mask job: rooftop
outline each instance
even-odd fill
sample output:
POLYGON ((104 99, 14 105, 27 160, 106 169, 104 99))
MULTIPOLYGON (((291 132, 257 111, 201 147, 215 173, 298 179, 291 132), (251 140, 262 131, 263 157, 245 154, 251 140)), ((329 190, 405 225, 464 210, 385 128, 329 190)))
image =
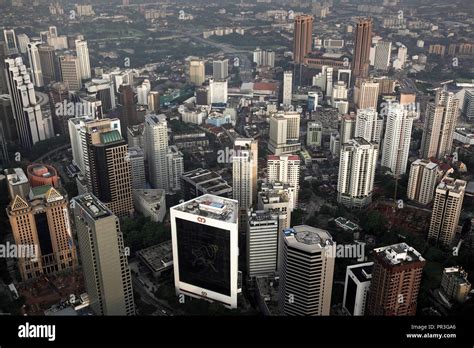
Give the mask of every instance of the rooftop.
POLYGON ((412 262, 425 261, 419 252, 405 243, 400 243, 374 249, 374 253, 378 256, 380 260, 390 265, 397 265, 408 264, 412 262))
POLYGON ((154 272, 159 272, 164 270, 169 267, 173 264, 172 253, 172 244, 171 240, 143 249, 137 252, 138 257, 140 258, 142 262, 154 272))
POLYGON ((229 223, 237 223, 238 209, 238 201, 209 194, 206 194, 202 196, 180 204, 171 208, 198 216, 207 217, 211 219, 217 220, 229 223))
POLYGON ((97 198, 91 194, 86 194, 74 198, 74 201, 81 206, 92 219, 96 220, 113 215, 111 211, 97 198))
POLYGON ((358 264, 350 266, 347 267, 347 270, 353 273, 359 281, 360 282, 366 282, 371 280, 372 276, 372 274, 373 262, 368 262, 366 263, 358 264))
POLYGON ((320 251, 326 247, 333 245, 332 236, 325 230, 306 225, 300 225, 292 228, 284 229, 283 231, 285 240, 288 245, 294 248, 301 249, 308 252, 316 252, 320 251))

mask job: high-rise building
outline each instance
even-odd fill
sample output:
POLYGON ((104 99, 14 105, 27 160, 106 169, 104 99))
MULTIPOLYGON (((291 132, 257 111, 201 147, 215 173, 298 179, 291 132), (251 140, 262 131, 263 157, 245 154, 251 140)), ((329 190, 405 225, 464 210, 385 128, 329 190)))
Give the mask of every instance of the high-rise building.
POLYGON ((307 134, 306 145, 308 146, 312 146, 321 147, 322 145, 322 127, 321 123, 317 122, 308 122, 307 125, 307 134))
POLYGON ((372 41, 372 32, 373 22, 371 18, 359 18, 355 30, 354 57, 352 61, 352 66, 354 77, 364 78, 368 77, 370 61, 370 49, 372 41))
POLYGON ((301 64, 306 55, 312 50, 312 43, 313 17, 310 15, 299 15, 295 17, 294 26, 294 38, 293 55, 293 59, 296 64, 301 64))
POLYGON ((218 80, 210 79, 209 84, 209 90, 210 100, 211 104, 225 104, 227 103, 228 93, 228 81, 225 79, 218 80))
POLYGON ((141 85, 137 86, 137 104, 140 105, 148 105, 148 95, 151 90, 151 84, 149 80, 145 79, 141 85))
POLYGON ((135 99, 133 90, 132 86, 128 85, 121 85, 118 90, 119 91, 120 115, 120 121, 122 128, 122 134, 124 134, 128 127, 138 125, 138 118, 137 111, 135 105, 135 99))
POLYGON ((356 81, 354 91, 354 102, 358 109, 377 108, 379 92, 379 83, 370 81, 371 80, 366 80, 358 78, 356 81))
POLYGON ((82 80, 86 80, 91 78, 91 70, 89 56, 89 51, 87 43, 87 41, 83 40, 75 40, 76 53, 79 67, 80 75, 82 80))
POLYGON ((146 154, 149 165, 149 177, 151 185, 155 188, 163 189, 169 192, 168 181, 167 159, 166 157, 168 149, 168 129, 165 115, 149 115, 145 117, 145 124, 146 154))
POLYGON ((370 142, 357 136, 341 146, 340 157, 338 181, 338 202, 350 207, 360 207, 365 206, 371 202, 372 198, 374 180, 378 154, 378 145, 374 142, 370 142))
POLYGON ((284 72, 283 81, 283 105, 287 106, 291 105, 292 99, 292 93, 293 77, 293 73, 290 71, 286 71, 284 72))
POLYGON ((354 113, 352 113, 341 116, 341 122, 339 130, 341 144, 345 144, 346 143, 355 136, 356 116, 354 113))
POLYGON ((375 108, 369 108, 367 109, 358 109, 357 111, 355 131, 355 137, 360 137, 364 139, 369 142, 374 142, 380 145, 382 131, 383 125, 383 118, 379 116, 375 108))
POLYGON ((437 178, 438 165, 437 164, 425 159, 418 159, 411 164, 407 190, 407 198, 421 204, 426 205, 432 201, 434 194, 437 178))
POLYGON ((87 293, 89 297, 90 306, 96 315, 135 315, 135 309, 131 275, 124 246, 123 235, 120 229, 119 218, 97 198, 91 194, 86 194, 74 198, 74 211, 79 247, 81 251, 82 268, 84 274, 87 293))
POLYGON ((4 32, 5 51, 7 56, 12 55, 20 53, 19 52, 17 41, 17 38, 14 29, 4 29, 3 34, 4 32))
MULTIPOLYGON (((25 246, 34 247, 34 256, 18 258, 18 266, 22 279, 25 281, 45 275, 67 270, 77 266, 77 256, 69 218, 68 201, 67 196, 61 190, 48 185, 34 187, 28 196, 16 194, 7 208, 7 212, 12 229, 14 239, 17 246, 25 246)), ((9 183, 15 174, 11 174, 7 176, 9 183)))
POLYGON ((27 44, 27 51, 31 73, 32 81, 35 87, 43 87, 44 83, 41 63, 39 53, 38 46, 41 44, 38 42, 32 42, 27 44))
POLYGON ((239 287, 238 254, 239 256, 238 239, 238 201, 207 194, 198 198, 185 202, 171 208, 170 213, 172 237, 174 277, 176 293, 180 295, 185 295, 221 303, 230 308, 237 308, 237 295, 240 291, 239 287))
POLYGON ((375 56, 374 67, 376 70, 380 70, 387 71, 390 64, 391 50, 392 46, 392 42, 382 41, 378 41, 375 47, 375 56))
POLYGON ((18 35, 17 36, 17 40, 19 53, 24 54, 28 53, 27 52, 27 46, 30 42, 30 38, 25 34, 23 33, 18 35))
POLYGON ((217 59, 213 61, 213 78, 217 80, 226 79, 228 76, 228 64, 229 60, 227 59, 217 59))
POLYGON ((24 65, 21 57, 14 58, 5 60, 5 70, 8 89, 9 93, 18 136, 20 144, 26 149, 30 149, 36 143, 40 141, 45 140, 54 136, 53 124, 51 117, 46 117, 42 112, 41 107, 37 101, 33 83, 31 81, 25 65, 24 65))
POLYGON ((450 300, 454 302, 461 303, 465 302, 471 289, 471 284, 468 279, 468 273, 461 268, 463 267, 456 266, 454 267, 449 267, 444 269, 441 281, 441 289, 444 295, 450 300))
POLYGON ((272 184, 262 183, 260 191, 258 193, 258 202, 257 209, 272 213, 278 215, 279 219, 279 231, 290 227, 291 219, 291 213, 293 209, 293 201, 295 193, 295 188, 288 184, 284 184, 276 182, 272 184))
POLYGON ((145 173, 144 152, 140 147, 129 147, 128 152, 131 168, 132 188, 133 190, 138 189, 145 189, 146 185, 145 173))
POLYGON ((190 82, 198 86, 202 85, 204 83, 205 79, 205 64, 204 60, 196 58, 190 58, 189 61, 189 78, 190 82))
POLYGON ((473 122, 474 120, 474 89, 466 89, 463 102, 462 113, 465 119, 469 122, 473 122))
POLYGON ((389 103, 387 110, 387 117, 385 133, 382 151, 382 166, 389 168, 394 176, 405 174, 408 159, 413 121, 418 117, 418 115, 409 111, 405 106, 397 103, 389 103))
POLYGON ((293 111, 289 111, 285 112, 280 112, 270 117, 270 126, 268 147, 269 151, 276 155, 295 153, 301 149, 301 144, 299 139, 300 135, 300 120, 301 116, 300 113, 293 111))
POLYGON ((283 239, 281 252, 282 266, 280 273, 280 304, 281 312, 286 315, 298 315, 311 316, 330 315, 331 297, 333 278, 335 258, 330 249, 335 246, 331 236, 327 231, 306 225, 300 225, 279 233, 283 239))
POLYGON ((40 44, 38 47, 38 51, 44 83, 47 84, 51 83, 53 81, 57 81, 57 66, 56 62, 57 60, 55 51, 54 47, 44 44, 40 44))
POLYGON ((263 211, 257 210, 248 213, 247 236, 247 278, 253 278, 259 276, 270 276, 276 272, 277 268, 278 239, 279 225, 278 215, 263 211))
POLYGON ((436 94, 435 103, 428 103, 426 110, 421 147, 421 156, 424 158, 431 158, 433 157, 441 159, 452 153, 453 135, 455 130, 459 107, 459 101, 454 94, 456 93, 440 90, 436 94))
POLYGON ((366 311, 368 315, 383 316, 415 316, 417 307, 417 301, 425 259, 413 248, 404 243, 401 243, 374 249, 374 265, 372 271, 372 278, 368 295, 366 311))
POLYGON ((155 91, 150 91, 148 95, 148 110, 152 112, 150 113, 158 113, 160 109, 160 96, 159 92, 155 91))
POLYGON ((67 84, 69 91, 77 91, 82 88, 81 73, 79 62, 77 57, 70 55, 59 56, 59 62, 61 77, 62 81, 67 84))
POLYGON ((282 155, 278 156, 270 155, 267 159, 267 179, 268 183, 284 183, 288 184, 295 188, 294 196, 292 202, 293 204, 292 209, 297 207, 298 203, 298 196, 300 184, 299 185, 300 173, 300 160, 299 156, 293 155, 282 155))
POLYGON ((181 188, 181 176, 184 171, 184 157, 182 152, 178 149, 176 145, 168 146, 166 157, 167 163, 167 172, 168 184, 169 192, 178 192, 181 188))
POLYGON ((256 140, 244 138, 237 138, 234 142, 234 151, 232 159, 233 167, 233 197, 238 203, 240 208, 245 209, 249 209, 252 205, 256 203, 257 191, 258 148, 258 143, 256 140))
POLYGON ((466 181, 445 177, 439 184, 436 189, 429 231, 428 232, 428 240, 431 242, 444 247, 449 247, 453 241, 455 236, 467 184, 466 181))
POLYGON ((372 277, 373 262, 368 262, 349 266, 347 267, 346 272, 343 300, 343 307, 348 314, 352 316, 364 316, 367 301, 367 297, 372 277))

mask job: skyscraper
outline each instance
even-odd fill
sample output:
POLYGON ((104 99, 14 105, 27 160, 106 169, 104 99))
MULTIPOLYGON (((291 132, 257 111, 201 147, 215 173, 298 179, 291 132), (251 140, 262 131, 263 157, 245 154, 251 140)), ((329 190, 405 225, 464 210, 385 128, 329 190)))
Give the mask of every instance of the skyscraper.
POLYGON ((436 188, 429 231, 428 232, 428 241, 447 248, 451 245, 455 236, 467 184, 466 181, 445 177, 436 188))
POLYGON ((33 145, 39 141, 47 139, 54 136, 53 126, 51 117, 43 117, 41 107, 37 101, 33 84, 21 57, 13 59, 5 59, 5 65, 6 79, 17 130, 18 137, 21 145, 26 149, 30 149, 33 145))
POLYGON ((354 102, 358 109, 363 109, 372 108, 376 109, 378 104, 379 88, 379 83, 368 80, 357 78, 356 81, 354 91, 354 102))
POLYGON ((364 139, 369 142, 374 142, 380 144, 383 125, 383 119, 378 114, 375 108, 370 108, 366 109, 358 109, 357 111, 355 131, 355 137, 360 137, 364 139))
POLYGON ((365 206, 371 202, 372 198, 374 180, 378 154, 378 145, 374 142, 370 142, 357 136, 341 146, 339 170, 337 192, 338 190, 338 202, 352 208, 365 206))
POLYGON ((233 168, 233 198, 239 203, 239 208, 248 209, 254 204, 256 203, 257 189, 258 147, 258 143, 256 140, 244 138, 237 138, 234 142, 234 154, 232 158, 233 168))
POLYGON ((128 152, 131 166, 132 190, 141 189, 145 189, 146 185, 145 173, 144 152, 140 147, 129 147, 128 152))
POLYGON ((169 192, 168 181, 167 157, 168 147, 168 129, 165 115, 154 115, 152 114, 145 117, 145 124, 146 154, 149 165, 149 177, 152 187, 156 189, 163 189, 169 192))
POLYGON ((119 220, 101 201, 91 194, 86 194, 74 198, 74 212, 83 270, 87 292, 89 297, 91 307, 96 315, 135 315, 135 309, 133 295, 132 281, 119 220))
POLYGON ((59 61, 61 77, 62 81, 67 84, 69 91, 79 91, 82 87, 82 77, 79 62, 77 57, 71 55, 59 56, 59 61))
POLYGON ((404 106, 397 103, 389 103, 387 110, 388 113, 387 117, 385 134, 382 152, 382 166, 389 168, 394 176, 405 174, 408 159, 412 128, 413 122, 418 116, 410 111, 404 106))
POLYGON ((89 56, 89 52, 88 48, 87 41, 83 40, 75 40, 76 52, 79 67, 80 75, 82 80, 86 80, 91 78, 91 70, 89 56))
POLYGON ((418 203, 425 205, 429 204, 433 199, 436 183, 438 166, 437 164, 425 159, 418 159, 411 164, 407 190, 407 198, 418 203))
POLYGON ((19 52, 16 36, 14 29, 4 29, 3 34, 4 32, 5 51, 7 56, 10 55, 18 54, 19 52))
POLYGON ((359 77, 364 78, 368 77, 370 61, 370 50, 372 39, 372 32, 373 22, 371 18, 359 18, 355 30, 354 57, 352 61, 352 66, 354 77, 359 77))
POLYGON ((267 157, 267 179, 268 183, 285 183, 290 185, 295 188, 294 195, 292 202, 292 209, 296 208, 298 203, 298 199, 300 172, 300 160, 298 156, 294 155, 283 155, 277 156, 271 155, 267 157))
POLYGON ((417 299, 419 291, 423 268, 426 262, 419 252, 405 243, 401 243, 374 249, 374 264, 372 272, 372 278, 369 290, 367 302, 367 314, 378 316, 415 316, 417 307, 417 299))
POLYGON ((356 115, 353 114, 355 113, 351 113, 346 115, 341 116, 341 122, 339 130, 340 136, 340 143, 343 144, 347 143, 350 139, 354 138, 355 134, 356 119, 356 115))
POLYGON ((308 122, 307 125, 307 134, 306 145, 308 146, 312 146, 321 147, 322 145, 322 131, 323 131, 321 123, 317 122, 308 122))
POLYGON ((313 316, 330 314, 332 288, 335 258, 330 250, 335 246, 331 236, 327 231, 306 225, 300 225, 279 233, 283 239, 281 254, 282 260, 282 268, 280 272, 280 307, 283 314, 288 315, 298 315, 313 316))
POLYGON ((137 111, 135 105, 135 99, 133 89, 130 85, 121 85, 118 90, 119 90, 120 115, 120 120, 122 128, 122 134, 126 134, 127 127, 139 124, 138 120, 137 111))
POLYGON ((53 81, 57 81, 57 69, 56 65, 57 60, 55 51, 54 47, 44 44, 40 44, 38 47, 38 52, 40 59, 41 68, 44 81, 45 84, 48 84, 53 81))
POLYGON ((27 44, 27 51, 31 73, 32 81, 35 87, 43 87, 44 83, 41 63, 39 53, 38 46, 41 44, 38 42, 32 42, 27 44))
POLYGON ((290 71, 286 71, 284 72, 283 81, 283 105, 287 106, 291 105, 292 99, 292 95, 293 73, 290 71))
POLYGON ((358 264, 347 267, 346 272, 343 302, 343 308, 352 316, 363 316, 365 312, 368 293, 372 277, 373 262, 368 262, 366 263, 358 264))
POLYGON ((239 276, 238 265, 238 205, 237 201, 208 194, 170 208, 170 214, 172 233, 173 261, 175 287, 177 295, 186 295, 207 300, 220 302, 230 308, 237 308, 237 293, 240 292, 238 281, 239 276))
POLYGON ((466 89, 466 91, 464 97, 462 112, 463 115, 465 119, 469 122, 473 122, 474 120, 474 89, 470 88, 472 89, 466 89))
POLYGON ((167 161, 167 169, 168 187, 170 193, 175 193, 181 189, 181 176, 184 171, 184 166, 183 153, 178 149, 176 145, 168 146, 166 157, 167 161))
POLYGON ((189 78, 190 82, 198 86, 202 85, 204 83, 205 79, 205 64, 204 60, 193 57, 189 59, 189 67, 188 65, 189 73, 189 78))
POLYGON ((227 59, 217 59, 213 61, 213 78, 218 80, 221 79, 226 79, 228 76, 228 64, 229 60, 227 59))
POLYGON ((434 103, 428 103, 425 117, 421 147, 421 156, 424 158, 431 158, 433 157, 441 159, 452 153, 453 136, 458 115, 459 102, 454 93, 443 90, 437 91, 434 103))
POLYGON ((312 40, 313 18, 311 15, 300 15, 295 17, 294 26, 294 38, 293 55, 293 59, 296 64, 302 64, 305 56, 311 51, 312 47, 312 40))
POLYGON ((301 149, 301 144, 299 140, 300 132, 300 121, 301 117, 300 113, 293 111, 289 111, 285 112, 280 112, 270 117, 270 126, 268 147, 269 151, 276 155, 295 153, 301 149))
POLYGON ((378 41, 375 47, 375 58, 374 67, 376 70, 380 70, 384 71, 388 70, 388 68, 390 64, 391 50, 392 46, 392 42, 382 41, 378 41))

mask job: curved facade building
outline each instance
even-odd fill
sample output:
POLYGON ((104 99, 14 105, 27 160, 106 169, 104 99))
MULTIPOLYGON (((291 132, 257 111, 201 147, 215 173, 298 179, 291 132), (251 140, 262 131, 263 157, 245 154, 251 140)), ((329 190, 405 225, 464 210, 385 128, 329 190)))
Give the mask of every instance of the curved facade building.
POLYGON ((52 166, 43 164, 36 163, 28 166, 27 169, 27 173, 28 177, 31 187, 34 187, 46 185, 50 185, 56 188, 60 187, 59 186, 59 177, 56 169, 52 166))

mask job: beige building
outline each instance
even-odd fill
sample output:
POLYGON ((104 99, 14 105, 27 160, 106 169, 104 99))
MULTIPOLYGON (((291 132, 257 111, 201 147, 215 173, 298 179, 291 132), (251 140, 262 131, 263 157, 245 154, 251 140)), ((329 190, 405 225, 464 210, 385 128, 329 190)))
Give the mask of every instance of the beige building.
POLYGON ((62 80, 68 87, 69 91, 79 91, 82 87, 82 78, 80 66, 78 58, 74 56, 70 55, 60 56, 59 59, 60 71, 62 80))
POLYGON ((453 300, 459 303, 464 303, 471 289, 471 284, 468 280, 468 275, 459 265, 454 267, 449 267, 444 269, 441 281, 441 289, 443 294, 447 296, 448 300, 453 300))
POLYGON ((418 203, 425 205, 429 204, 433 198, 437 180, 438 166, 437 164, 425 159, 418 159, 411 164, 407 190, 407 198, 418 203))
POLYGON ((299 140, 300 132, 300 120, 301 116, 299 112, 289 111, 287 112, 281 112, 270 117, 270 130, 268 146, 269 151, 276 155, 295 153, 300 150, 301 144, 299 140))
POLYGON ((189 59, 189 78, 190 82, 198 86, 203 84, 205 80, 205 64, 204 60, 196 58, 193 58, 189 59))
POLYGON ((369 80, 365 79, 357 79, 354 90, 354 102, 358 109, 377 108, 377 105, 379 93, 379 82, 373 82, 369 80))
POLYGON ((298 202, 298 198, 300 173, 300 158, 295 155, 289 155, 273 156, 271 155, 267 157, 267 179, 268 183, 284 183, 294 187, 295 191, 294 196, 292 202, 292 209, 297 207, 298 202))

